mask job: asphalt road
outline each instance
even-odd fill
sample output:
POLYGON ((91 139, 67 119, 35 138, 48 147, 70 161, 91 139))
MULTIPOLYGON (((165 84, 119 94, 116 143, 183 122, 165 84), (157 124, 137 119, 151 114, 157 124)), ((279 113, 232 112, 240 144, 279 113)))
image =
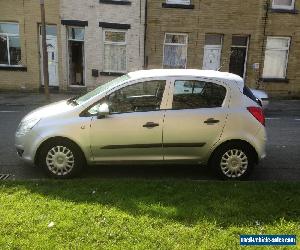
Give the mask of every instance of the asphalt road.
MULTIPOLYGON (((255 180, 300 180, 300 101, 285 102, 279 105, 275 100, 266 113, 267 118, 266 125, 268 135, 267 152, 267 158, 262 161, 255 169, 250 179, 255 180)), ((10 174, 9 179, 30 179, 45 178, 44 174, 39 168, 24 164, 17 157, 14 146, 14 134, 19 122, 26 113, 38 107, 37 105, 21 104, 0 104, 0 174, 10 174)), ((204 180, 215 179, 206 168, 197 166, 191 166, 103 166, 89 167, 84 173, 82 178, 148 178, 152 179, 165 178, 204 180)))

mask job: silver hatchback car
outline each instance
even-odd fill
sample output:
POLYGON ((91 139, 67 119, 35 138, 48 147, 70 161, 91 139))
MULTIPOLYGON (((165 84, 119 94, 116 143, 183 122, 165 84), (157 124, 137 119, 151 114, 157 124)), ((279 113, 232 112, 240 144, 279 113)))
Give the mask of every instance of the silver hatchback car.
POLYGON ((16 132, 16 147, 18 155, 24 160, 43 168, 49 175, 59 178, 73 177, 81 171, 86 164, 91 165, 103 164, 164 163, 201 164, 210 166, 222 179, 241 179, 247 177, 253 168, 265 155, 266 136, 263 111, 255 99, 245 94, 243 79, 236 75, 214 71, 171 69, 157 69, 132 72, 107 83, 80 97, 58 102, 35 110, 23 118, 16 132))

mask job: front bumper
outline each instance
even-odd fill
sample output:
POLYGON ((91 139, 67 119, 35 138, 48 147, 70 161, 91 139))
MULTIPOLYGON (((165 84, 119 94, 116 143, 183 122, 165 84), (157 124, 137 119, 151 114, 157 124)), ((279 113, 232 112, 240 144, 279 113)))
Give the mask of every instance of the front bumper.
POLYGON ((24 135, 20 135, 16 134, 15 137, 15 149, 16 147, 17 154, 20 158, 22 160, 27 163, 31 164, 35 164, 34 163, 36 152, 42 140, 42 139, 34 130, 30 130, 29 132, 24 135))

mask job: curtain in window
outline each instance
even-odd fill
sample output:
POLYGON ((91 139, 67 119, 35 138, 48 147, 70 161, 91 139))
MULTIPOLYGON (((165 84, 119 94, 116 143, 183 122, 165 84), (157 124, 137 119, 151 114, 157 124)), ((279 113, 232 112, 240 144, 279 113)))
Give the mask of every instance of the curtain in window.
POLYGON ((7 42, 7 36, 4 36, 0 35, 0 64, 8 64, 8 59, 7 42))
POLYGON ((292 4, 292 0, 274 0, 273 4, 276 5, 291 6, 292 4))
POLYGON ((186 58, 186 46, 174 45, 165 45, 164 48, 164 63, 163 67, 166 68, 185 68, 187 59, 186 58))
POLYGON ((268 78, 285 78, 286 64, 287 55, 287 51, 283 50, 267 50, 265 54, 265 59, 264 66, 263 77, 268 78))
POLYGON ((126 70, 126 45, 119 45, 105 44, 104 49, 104 70, 108 72, 125 72, 126 70))

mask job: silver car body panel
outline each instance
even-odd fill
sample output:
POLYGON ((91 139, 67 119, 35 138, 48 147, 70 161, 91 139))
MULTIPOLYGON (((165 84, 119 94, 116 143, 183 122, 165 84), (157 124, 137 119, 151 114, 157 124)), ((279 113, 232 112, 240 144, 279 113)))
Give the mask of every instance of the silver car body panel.
POLYGON ((258 106, 255 102, 243 95, 243 79, 233 74, 212 71, 192 70, 149 70, 129 73, 129 79, 112 88, 105 91, 76 106, 69 104, 65 101, 52 104, 34 111, 27 115, 23 120, 35 117, 42 118, 26 135, 16 135, 16 148, 24 151, 21 158, 26 161, 33 163, 40 145, 49 139, 55 137, 67 138, 73 141, 82 149, 88 164, 137 162, 141 161, 146 162, 192 161, 205 164, 216 147, 229 140, 237 139, 246 141, 255 148, 259 159, 265 157, 265 143, 266 139, 265 128, 247 111, 246 106, 258 106), (106 96, 119 89, 135 83, 150 80, 166 80, 166 85, 161 104, 160 110, 156 111, 115 114, 99 119, 95 116, 79 116, 86 110, 94 105, 106 96), (172 110, 172 102, 174 87, 174 81, 180 79, 210 81, 224 86, 227 91, 222 107, 184 110, 172 110), (208 125, 203 122, 210 117, 219 120, 218 124, 208 125), (153 128, 144 128, 143 125, 148 122, 154 122, 160 125, 153 128))

